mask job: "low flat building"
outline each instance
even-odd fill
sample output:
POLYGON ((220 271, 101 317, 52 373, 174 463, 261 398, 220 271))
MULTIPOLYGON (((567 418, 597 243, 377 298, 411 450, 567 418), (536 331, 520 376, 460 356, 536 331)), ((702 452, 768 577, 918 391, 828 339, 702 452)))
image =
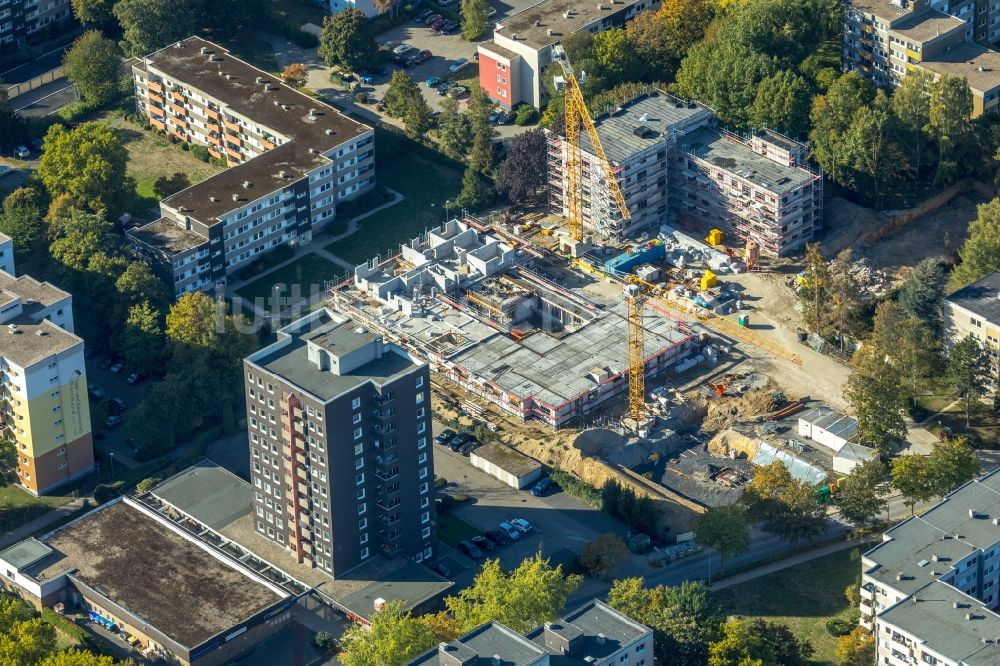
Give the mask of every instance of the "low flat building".
POLYGON ((946 296, 943 302, 944 326, 944 345, 949 348, 970 335, 988 352, 994 365, 998 364, 998 348, 1000 348, 1000 270, 985 276, 973 283, 946 296))
POLYGON ((862 556, 861 624, 875 633, 877 645, 877 663, 892 666, 902 666, 917 663, 944 666, 975 666, 1000 663, 1000 556, 1000 473, 998 469, 959 487, 926 511, 899 524, 884 533, 883 542, 862 556))
POLYGON ((522 635, 497 622, 489 622, 452 641, 444 643, 408 662, 406 666, 450 666, 488 663, 509 666, 607 666, 625 664, 629 666, 650 666, 654 663, 652 630, 634 621, 599 600, 593 600, 560 618, 522 635))
POLYGON ((809 439, 835 452, 839 451, 851 440, 856 437, 858 429, 857 419, 826 406, 820 406, 802 413, 798 418, 798 431, 801 436, 809 439))
POLYGON ((128 497, 107 504, 38 539, 30 539, 0 552, 1 583, 40 608, 61 604, 67 612, 81 611, 108 628, 126 632, 136 639, 145 657, 177 664, 205 666, 221 665, 247 652, 288 623, 293 597, 289 592, 222 551, 198 539, 186 525, 172 521, 128 497))
POLYGON ((533 484, 542 476, 543 468, 539 462, 501 443, 492 441, 482 444, 470 453, 470 463, 475 467, 500 480, 506 484, 516 489, 523 489, 533 484))
POLYGON ((374 187, 374 134, 372 128, 349 118, 334 108, 289 87, 278 78, 231 55, 225 48, 198 37, 190 37, 153 53, 132 65, 138 110, 152 126, 175 140, 205 147, 213 158, 224 160, 230 168, 164 199, 160 204, 160 219, 127 232, 135 254, 150 264, 170 284, 176 297, 193 290, 207 291, 226 282, 226 277, 277 246, 311 243, 314 233, 334 220, 337 205, 374 187))

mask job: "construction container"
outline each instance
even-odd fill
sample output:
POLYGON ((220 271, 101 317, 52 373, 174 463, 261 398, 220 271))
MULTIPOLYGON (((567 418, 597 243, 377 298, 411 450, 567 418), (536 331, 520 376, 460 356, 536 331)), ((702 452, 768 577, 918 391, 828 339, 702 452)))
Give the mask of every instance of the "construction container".
POLYGON ((717 282, 717 278, 716 274, 709 270, 706 270, 700 280, 700 289, 703 291, 713 288, 717 282))
POLYGON ((708 235, 705 240, 708 245, 715 246, 721 245, 724 235, 722 231, 716 228, 714 228, 709 231, 708 235))
POLYGON ((738 316, 738 326, 746 328, 749 326, 749 315, 743 314, 738 316))
POLYGON ((637 277, 647 282, 654 282, 660 278, 660 269, 655 266, 647 264, 643 265, 638 267, 635 273, 637 277))

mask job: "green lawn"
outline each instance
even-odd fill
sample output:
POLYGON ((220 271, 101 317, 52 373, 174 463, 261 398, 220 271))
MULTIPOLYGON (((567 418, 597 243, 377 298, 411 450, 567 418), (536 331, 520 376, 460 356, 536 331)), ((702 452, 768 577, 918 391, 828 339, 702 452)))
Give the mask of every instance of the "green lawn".
POLYGON ((52 509, 63 505, 70 501, 72 497, 62 496, 48 496, 37 498, 14 485, 0 487, 0 533, 15 529, 52 509))
POLYGON ((464 521, 450 514, 437 514, 438 538, 442 541, 451 546, 456 548, 460 541, 469 539, 480 534, 480 531, 464 521))
POLYGON ((343 277, 347 270, 323 257, 311 253, 304 255, 291 263, 252 282, 237 290, 237 294, 247 301, 254 301, 260 298, 260 305, 269 311, 274 309, 270 300, 277 287, 281 287, 277 294, 282 298, 279 311, 305 300, 317 290, 322 290, 324 282, 343 277))
MULTIPOLYGON (((355 265, 361 264, 377 254, 382 256, 398 250, 399 245, 422 233, 427 229, 440 226, 445 220, 445 202, 454 199, 461 189, 462 172, 458 166, 449 166, 425 156, 423 149, 400 137, 391 135, 387 132, 376 130, 376 174, 378 183, 400 193, 404 200, 361 221, 358 231, 344 239, 327 245, 325 249, 355 265)), ((330 232, 336 234, 343 230, 342 226, 334 225, 330 232)), ((449 211, 455 215, 459 210, 452 204, 449 211)))
POLYGON ((713 595, 727 614, 749 617, 761 617, 788 625, 798 637, 808 640, 815 649, 814 661, 818 664, 833 664, 836 639, 830 636, 825 627, 826 621, 833 617, 857 618, 859 612, 850 606, 844 595, 845 588, 860 577, 860 550, 855 548, 836 553, 719 591, 713 595))

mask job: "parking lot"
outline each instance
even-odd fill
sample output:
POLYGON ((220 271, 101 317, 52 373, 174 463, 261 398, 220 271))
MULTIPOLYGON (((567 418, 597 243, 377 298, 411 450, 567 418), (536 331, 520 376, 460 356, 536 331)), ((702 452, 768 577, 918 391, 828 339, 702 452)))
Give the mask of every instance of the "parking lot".
MULTIPOLYGON (((104 402, 116 397, 124 400, 127 406, 125 414, 132 410, 143 400, 151 385, 151 380, 147 378, 134 385, 129 385, 126 380, 130 371, 126 367, 120 373, 111 373, 110 369, 100 367, 108 358, 103 355, 95 355, 86 360, 88 385, 94 385, 104 392, 104 402)), ((135 468, 139 463, 133 458, 133 453, 123 439, 121 427, 107 428, 105 424, 94 422, 95 436, 95 452, 100 460, 110 465, 110 453, 114 453, 114 460, 135 468)), ((92 405, 95 400, 91 397, 92 405)))

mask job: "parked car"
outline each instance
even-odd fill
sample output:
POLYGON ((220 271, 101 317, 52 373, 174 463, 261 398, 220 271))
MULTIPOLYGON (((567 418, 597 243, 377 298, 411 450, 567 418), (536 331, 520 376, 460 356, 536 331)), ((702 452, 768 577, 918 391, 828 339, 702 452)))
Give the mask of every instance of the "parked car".
POLYGON ((414 18, 415 22, 422 22, 429 16, 434 13, 432 9, 428 9, 423 11, 414 18))
POLYGON ((465 86, 457 85, 447 91, 447 96, 452 98, 457 99, 463 96, 468 93, 468 89, 465 86))
POLYGON ((515 518, 510 521, 510 524, 514 526, 518 530, 524 533, 528 533, 532 531, 532 526, 529 522, 522 518, 515 518))
POLYGON ((449 90, 458 85, 453 81, 446 81, 437 86, 437 92, 440 97, 446 95, 449 90))
POLYGON ((99 367, 106 370, 114 363, 115 359, 112 357, 107 357, 100 362, 99 367))
POLYGON ((471 537, 470 541, 483 552, 495 551, 497 545, 482 535, 471 537))
POLYGON ((509 124, 513 120, 514 116, 512 113, 505 111, 501 111, 495 121, 497 125, 504 125, 509 124))
POLYGON ((458 23, 452 21, 445 24, 440 30, 440 34, 452 34, 458 31, 459 27, 460 27, 458 23))
POLYGON ((133 372, 129 374, 127 380, 126 378, 126 383, 130 385, 134 385, 138 383, 143 377, 137 372, 133 372))
POLYGON ((449 68, 452 73, 456 72, 463 67, 468 63, 468 59, 463 57, 457 59, 451 64, 449 68))
POLYGON ((464 456, 469 456, 471 452, 478 448, 481 444, 477 439, 473 437, 461 446, 458 451, 460 453, 464 456))
POLYGON ((455 437, 457 433, 453 430, 449 428, 444 430, 437 435, 434 439, 436 443, 446 445, 455 437))
POLYGON ((123 361, 119 360, 112 364, 109 369, 111 373, 116 374, 120 373, 124 369, 124 365, 123 361))
POLYGON ((472 559, 481 559, 484 555, 483 551, 469 541, 463 539, 458 545, 460 550, 467 556, 472 559))
POLYGON ((441 6, 448 6, 454 3, 455 0, 437 0, 437 3, 441 6))
POLYGON ((450 578, 451 574, 450 570, 442 563, 437 563, 433 568, 436 572, 445 578, 450 578))
POLYGON ((484 534, 489 540, 498 546, 504 546, 510 543, 510 540, 505 533, 499 530, 489 530, 484 534))
POLYGON ((109 414, 121 414, 125 412, 127 408, 127 403, 121 398, 116 397, 109 400, 107 406, 109 414))
POLYGON ((510 523, 506 522, 502 522, 497 526, 501 532, 512 541, 520 538, 521 532, 510 523))
POLYGON ((21 145, 16 147, 14 151, 16 157, 23 159, 28 159, 30 156, 30 150, 25 146, 21 145))
POLYGON ((393 48, 393 54, 397 56, 405 55, 408 51, 413 50, 414 47, 404 43, 397 46, 393 48))
POLYGON ((430 26, 434 24, 434 23, 444 19, 441 15, 436 13, 432 13, 427 17, 424 20, 425 25, 430 26))
POLYGON ((432 76, 426 79, 424 83, 427 88, 436 88, 443 83, 443 79, 437 76, 432 76))
POLYGON ((122 415, 112 415, 108 416, 105 422, 105 426, 110 429, 119 426, 123 422, 125 417, 122 415))
POLYGON ((439 118, 442 114, 442 112, 438 110, 431 112, 430 119, 431 125, 435 127, 438 123, 439 118))
POLYGON ((89 396, 95 400, 99 401, 103 400, 106 396, 105 391, 95 384, 91 383, 88 386, 88 392, 89 396))
POLYGON ((530 491, 530 494, 536 497, 541 497, 545 495, 551 486, 551 481, 550 477, 542 477, 530 491))
POLYGON ((358 78, 361 83, 367 85, 373 85, 375 80, 375 75, 371 72, 365 72, 358 73, 358 78))
POLYGON ((447 19, 441 18, 430 24, 430 28, 435 31, 437 31, 448 22, 447 19))
POLYGON ((474 438, 470 433, 461 433, 452 439, 448 444, 448 448, 457 453, 461 447, 474 438))
POLYGON ((33 139, 29 142, 31 147, 31 148, 37 152, 41 152, 43 148, 43 139, 33 139))
POLYGON ((489 7, 488 12, 488 16, 490 17, 494 16, 497 12, 497 9, 494 7, 489 7))
POLYGON ((503 112, 501 109, 494 109, 490 114, 488 118, 490 123, 495 123, 503 112))
POLYGON ((412 59, 412 64, 418 64, 424 62, 432 57, 432 52, 426 49, 421 51, 416 55, 412 59))

